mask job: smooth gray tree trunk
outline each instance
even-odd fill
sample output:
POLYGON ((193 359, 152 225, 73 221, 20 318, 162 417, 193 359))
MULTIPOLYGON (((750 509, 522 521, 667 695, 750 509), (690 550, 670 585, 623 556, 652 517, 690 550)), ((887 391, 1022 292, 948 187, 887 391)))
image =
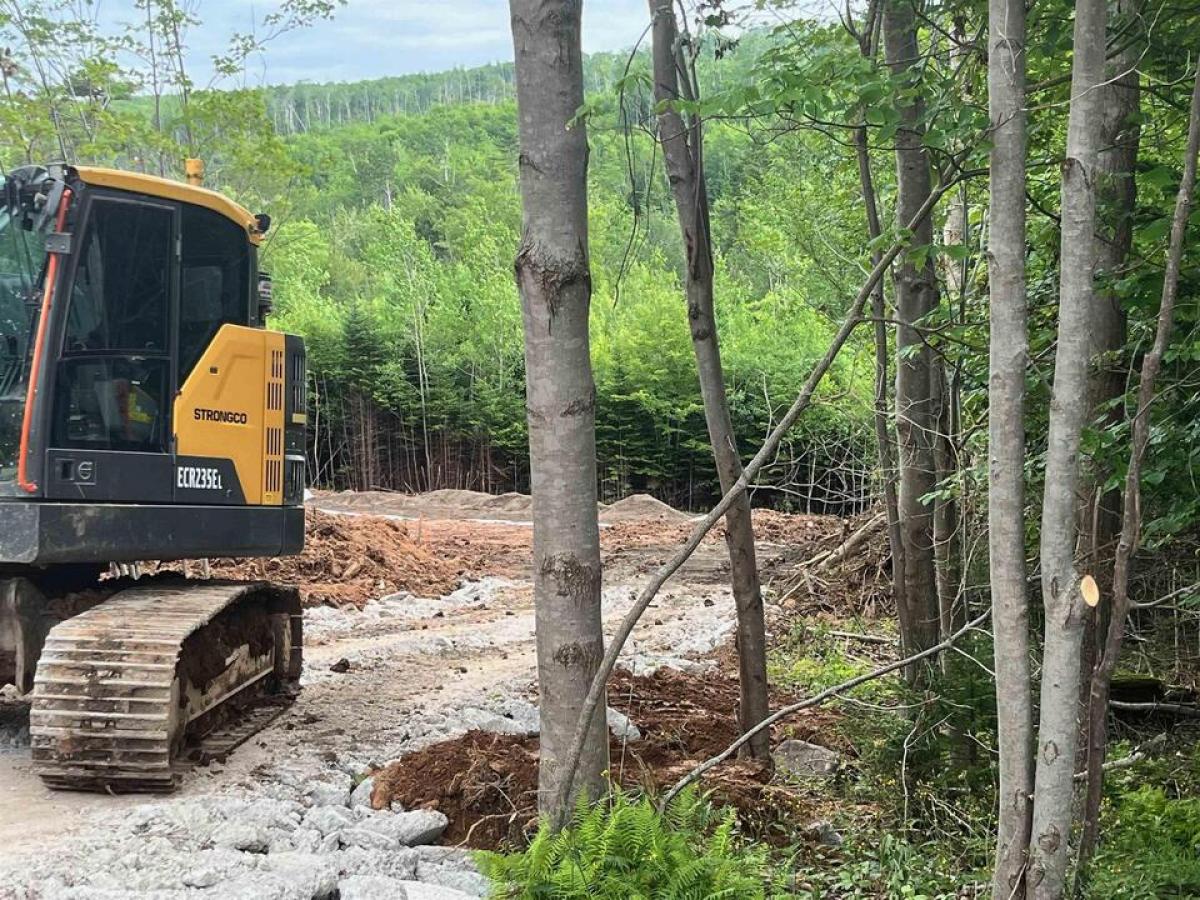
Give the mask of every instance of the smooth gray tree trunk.
POLYGON ((1026 587, 1024 471, 1025 454, 1024 407, 1028 349, 1025 259, 1026 219, 1025 5, 1007 0, 989 0, 988 78, 991 131, 988 275, 990 294, 988 525, 990 584, 992 598, 998 729, 999 783, 997 843, 992 896, 998 899, 1021 895, 1030 831, 1031 796, 1033 784, 1033 742, 1028 599, 1026 587))
POLYGON ((1112 608, 1102 653, 1090 686, 1088 717, 1087 787, 1080 844, 1080 871, 1085 877, 1099 836, 1099 823, 1108 735, 1108 719, 1111 682, 1124 640, 1127 617, 1131 608, 1129 585, 1133 556, 1138 546, 1141 526, 1140 489, 1142 465, 1150 437, 1150 411, 1154 398, 1156 380, 1169 344, 1173 325, 1187 224, 1192 207, 1197 171, 1197 157, 1200 152, 1200 71, 1198 67, 1193 89, 1183 175, 1176 200, 1154 343, 1143 361, 1132 428, 1131 449, 1124 492, 1122 526, 1113 568, 1112 589, 1112 608))
MULTIPOLYGON (((523 235, 514 266, 523 309, 533 517, 533 572, 540 714, 539 810, 555 819, 558 773, 604 650, 601 617, 601 569, 597 512, 594 417, 595 395, 589 348, 589 311, 591 288, 588 252, 586 175, 588 151, 584 125, 571 122, 584 100, 580 43, 581 0, 510 0, 518 104, 523 235)), ((572 791, 599 797, 604 792, 609 750, 603 703, 592 718, 572 791)))
POLYGON ((1029 897, 1057 900, 1063 895, 1069 856, 1074 776, 1079 732, 1080 669, 1085 610, 1075 564, 1080 480, 1079 440, 1087 420, 1091 339, 1090 326, 1094 303, 1096 196, 1098 132, 1103 96, 1096 88, 1105 76, 1106 0, 1077 0, 1075 11, 1071 97, 1065 159, 1062 168, 1060 279, 1057 342, 1049 424, 1041 524, 1041 573, 1045 627, 1034 793, 1035 797, 1027 879, 1029 897))
MULTIPOLYGON (((693 116, 687 121, 671 104, 680 99, 694 99, 691 70, 683 63, 672 0, 649 0, 653 40, 654 95, 658 105, 659 137, 686 253, 685 288, 689 323, 706 420, 722 492, 727 494, 744 471, 737 449, 723 375, 714 305, 714 271, 706 184, 704 176, 701 123, 693 116)), ((726 512, 726 542, 730 557, 732 590, 737 612, 736 646, 739 664, 740 693, 739 724, 744 733, 769 715, 764 612, 748 495, 742 493, 726 512)), ((749 755, 760 759, 769 757, 769 732, 761 731, 748 742, 749 755)))
MULTIPOLYGON (((937 305, 936 281, 930 256, 919 268, 907 254, 893 270, 898 324, 897 335, 896 420, 899 450, 898 502, 904 551, 904 598, 908 605, 908 633, 900 635, 905 656, 934 645, 938 641, 939 615, 935 575, 933 506, 922 499, 934 491, 936 484, 934 445, 936 424, 931 395, 932 352, 914 326, 937 305)), ((897 191, 896 218, 901 227, 908 223, 932 191, 929 154, 923 144, 923 102, 918 93, 911 103, 900 108, 901 123, 896 138, 897 191)), ((892 74, 912 83, 919 77, 919 57, 916 20, 912 0, 884 0, 882 26, 886 60, 892 74)), ((933 242, 932 221, 926 217, 913 232, 912 246, 930 246, 933 242)))
MULTIPOLYGON (((1140 88, 1137 67, 1145 47, 1128 34, 1116 35, 1140 12, 1141 0, 1109 0, 1109 41, 1120 40, 1126 46, 1107 61, 1105 82, 1098 90, 1102 98, 1098 140, 1096 264, 1098 277, 1108 282, 1121 278, 1126 272, 1133 234, 1133 220, 1137 200, 1135 172, 1140 142, 1140 88)), ((1125 410, 1112 402, 1125 394, 1128 369, 1120 355, 1126 339, 1126 319, 1117 290, 1107 284, 1096 291, 1092 322, 1091 371, 1089 395, 1089 421, 1101 430, 1119 426, 1125 410)), ((1098 579, 1105 594, 1110 593, 1109 575, 1122 520, 1121 491, 1102 489, 1112 470, 1089 460, 1084 477, 1084 498, 1081 509, 1080 544, 1089 572, 1098 579)), ((1103 604, 1086 616, 1082 671, 1084 680, 1082 700, 1086 701, 1092 674, 1107 626, 1109 604, 1103 604)))

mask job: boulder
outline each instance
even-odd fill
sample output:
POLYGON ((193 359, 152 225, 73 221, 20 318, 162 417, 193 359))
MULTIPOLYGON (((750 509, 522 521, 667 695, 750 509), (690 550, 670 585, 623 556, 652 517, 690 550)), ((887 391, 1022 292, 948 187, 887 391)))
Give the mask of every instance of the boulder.
POLYGON ((341 772, 331 771, 328 779, 324 779, 313 782, 304 791, 303 796, 306 803, 313 807, 339 806, 344 807, 349 805, 353 783, 351 777, 341 772))
POLYGON ((358 828, 372 831, 386 836, 391 840, 405 846, 426 845, 436 841, 448 825, 448 819, 443 813, 433 810, 414 810, 414 811, 394 813, 388 812, 379 812, 359 824, 358 828))
POLYGON ((783 742, 776 747, 773 756, 776 769, 784 775, 801 778, 829 778, 836 774, 841 762, 841 756, 835 751, 797 739, 791 739, 783 742))
POLYGON ((338 882, 339 900, 407 900, 408 894, 402 881, 385 876, 360 874, 344 877, 338 882))
POLYGON ((266 853, 271 843, 271 836, 266 829, 258 826, 233 822, 228 822, 214 830, 212 834, 212 842, 216 847, 254 853, 266 853))
POLYGON ((304 825, 319 832, 321 836, 326 836, 352 826, 356 823, 356 818, 347 807, 324 806, 312 808, 305 816, 304 825))
POLYGON ((371 798, 374 786, 374 776, 369 775, 362 780, 352 791, 350 797, 350 803, 351 807, 363 807, 372 808, 371 798))
POLYGON ((406 892, 406 900, 475 900, 471 895, 455 889, 414 881, 409 882, 400 882, 406 892))
POLYGON ((642 734, 636 725, 624 714, 615 709, 608 707, 606 714, 607 724, 612 735, 616 738, 630 742, 641 741, 642 734))

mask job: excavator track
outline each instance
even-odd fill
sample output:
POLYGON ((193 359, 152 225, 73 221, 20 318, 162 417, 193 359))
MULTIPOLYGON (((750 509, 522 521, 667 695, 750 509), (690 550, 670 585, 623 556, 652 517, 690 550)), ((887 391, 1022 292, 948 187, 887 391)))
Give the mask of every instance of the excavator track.
POLYGON ((171 792, 189 759, 201 761, 220 756, 263 727, 289 704, 296 692, 302 655, 300 602, 296 590, 263 583, 183 580, 134 586, 118 592, 91 609, 55 625, 48 633, 36 671, 30 718, 34 770, 51 788, 117 792, 171 792))

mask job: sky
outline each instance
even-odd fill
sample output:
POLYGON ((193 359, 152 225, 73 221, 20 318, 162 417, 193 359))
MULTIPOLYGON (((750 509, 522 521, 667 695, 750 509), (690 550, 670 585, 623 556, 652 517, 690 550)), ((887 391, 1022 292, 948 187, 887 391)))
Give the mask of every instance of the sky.
MULTIPOLYGON (((471 66, 513 59, 507 0, 348 0, 331 21, 322 21, 304 30, 287 34, 271 44, 262 58, 252 61, 247 78, 251 84, 346 81, 471 66)), ((203 86, 209 79, 208 59, 223 48, 231 32, 251 30, 251 23, 273 10, 275 4, 264 0, 193 0, 202 26, 191 31, 187 38, 194 81, 203 86)), ((633 47, 648 22, 647 0, 587 0, 583 6, 583 50, 587 53, 633 47)), ((126 20, 133 17, 132 0, 108 0, 106 14, 126 20), (129 7, 128 15, 118 15, 122 7, 129 7)))

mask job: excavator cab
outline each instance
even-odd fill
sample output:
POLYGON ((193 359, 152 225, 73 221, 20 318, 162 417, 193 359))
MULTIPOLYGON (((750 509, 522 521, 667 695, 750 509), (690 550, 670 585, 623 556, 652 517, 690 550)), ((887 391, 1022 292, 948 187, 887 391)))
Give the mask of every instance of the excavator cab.
POLYGON ((26 166, 7 174, 0 203, 0 681, 30 695, 34 761, 46 781, 57 786, 120 790, 164 790, 173 785, 173 767, 188 738, 228 730, 228 709, 255 693, 283 694, 299 678, 300 616, 296 591, 264 584, 160 579, 118 589, 100 575, 113 563, 298 554, 304 543, 305 352, 301 339, 265 329, 269 282, 257 269, 257 252, 269 222, 214 191, 153 176, 99 168, 26 166))

